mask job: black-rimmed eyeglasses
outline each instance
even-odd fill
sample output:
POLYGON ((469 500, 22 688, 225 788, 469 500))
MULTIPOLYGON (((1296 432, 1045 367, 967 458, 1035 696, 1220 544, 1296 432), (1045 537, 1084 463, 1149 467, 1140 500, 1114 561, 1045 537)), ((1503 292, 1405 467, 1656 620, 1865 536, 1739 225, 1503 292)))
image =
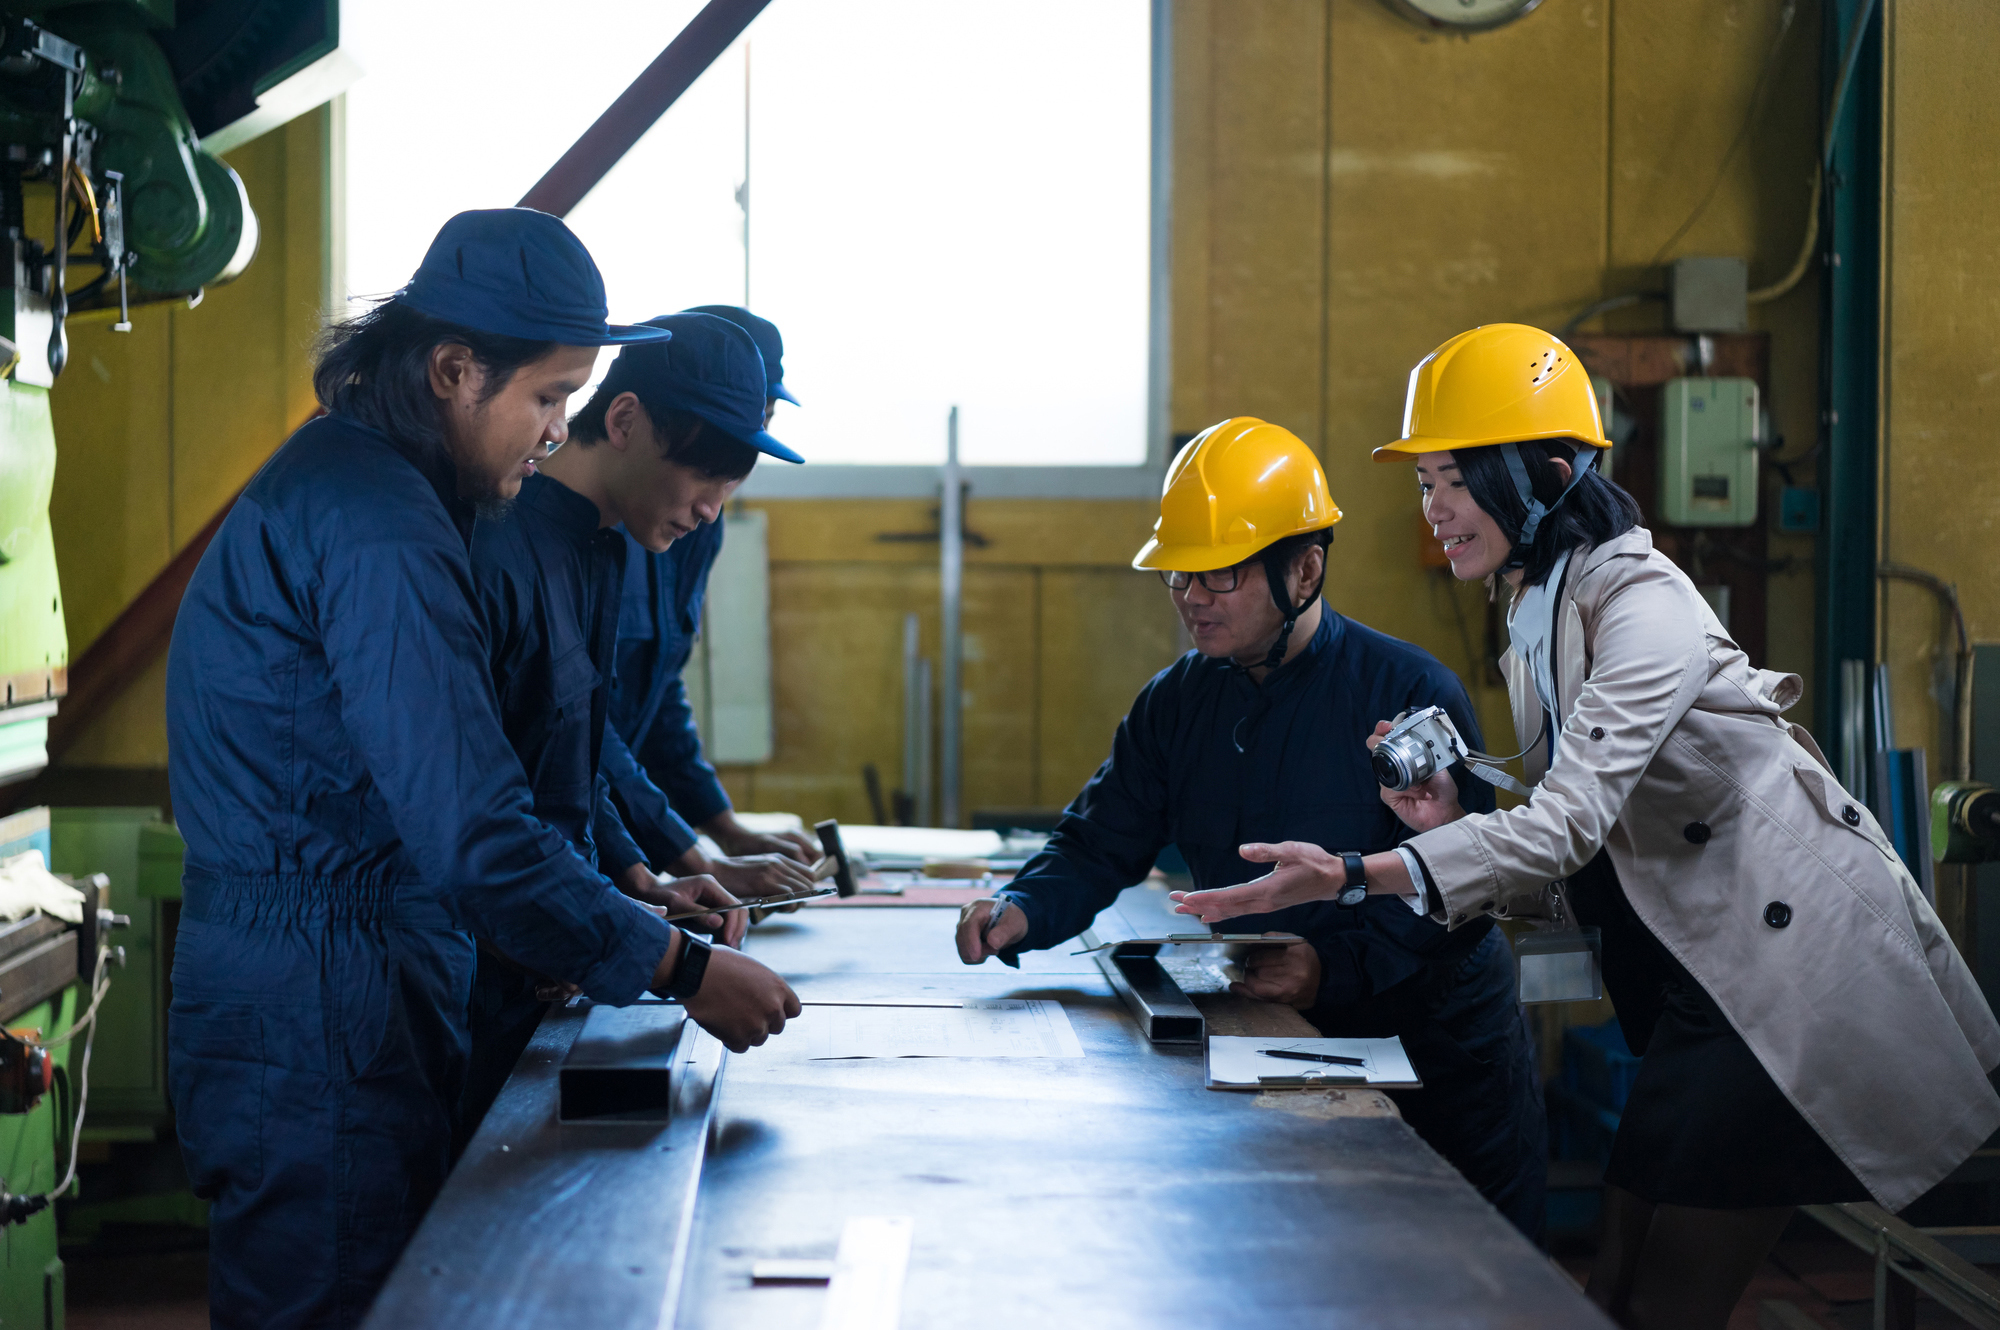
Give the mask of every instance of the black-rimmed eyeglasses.
POLYGON ((1176 570, 1160 570, 1159 574, 1164 583, 1172 590, 1185 590, 1195 581, 1199 581, 1203 588, 1212 593, 1231 593, 1239 586, 1241 564, 1220 569, 1200 572, 1191 572, 1176 570))

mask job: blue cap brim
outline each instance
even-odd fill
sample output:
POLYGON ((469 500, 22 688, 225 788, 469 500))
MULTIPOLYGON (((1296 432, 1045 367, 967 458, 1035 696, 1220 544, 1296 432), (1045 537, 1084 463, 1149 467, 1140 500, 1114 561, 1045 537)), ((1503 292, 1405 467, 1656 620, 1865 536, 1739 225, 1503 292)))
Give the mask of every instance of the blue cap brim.
POLYGON ((798 400, 783 383, 779 383, 768 386, 767 393, 770 397, 796 405, 802 405, 798 400))
POLYGON ((673 335, 670 330, 647 325, 607 325, 607 332, 596 345, 618 345, 662 342, 671 340, 673 335))
POLYGON ((759 451, 768 455, 793 463, 805 463, 804 457, 779 441, 767 431, 760 431, 744 440, 759 451))

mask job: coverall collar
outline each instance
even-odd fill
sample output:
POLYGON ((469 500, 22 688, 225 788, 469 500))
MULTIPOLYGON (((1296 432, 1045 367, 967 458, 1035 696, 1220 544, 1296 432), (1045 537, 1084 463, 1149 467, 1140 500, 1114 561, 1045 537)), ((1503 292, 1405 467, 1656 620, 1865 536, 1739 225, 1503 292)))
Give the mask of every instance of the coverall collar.
POLYGON ((340 412, 329 412, 328 418, 337 422, 344 428, 380 439, 415 469, 431 487, 458 531, 469 543, 474 515, 474 506, 458 495, 456 466, 443 448, 425 449, 385 434, 353 416, 340 412))
POLYGON ((560 482, 538 472, 524 479, 518 502, 525 506, 530 506, 547 516, 558 529, 581 545, 596 537, 600 531, 601 513, 595 502, 560 482))

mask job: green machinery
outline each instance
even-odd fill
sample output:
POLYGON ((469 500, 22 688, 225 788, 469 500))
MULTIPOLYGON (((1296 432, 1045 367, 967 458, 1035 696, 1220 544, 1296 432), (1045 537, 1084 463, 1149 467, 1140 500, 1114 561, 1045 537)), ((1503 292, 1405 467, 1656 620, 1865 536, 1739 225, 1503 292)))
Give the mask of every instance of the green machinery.
POLYGON ((129 331, 132 304, 173 298, 198 303, 205 288, 240 275, 257 251, 257 223, 241 180, 208 147, 238 143, 300 109, 301 82, 331 96, 327 62, 338 59, 337 0, 0 0, 0 285, 0 627, 0 784, 29 777, 45 766, 48 722, 67 687, 68 647, 48 512, 56 455, 48 393, 67 362, 66 318, 80 311, 117 308, 119 331, 129 331))
POLYGON ((1975 864, 2000 860, 2000 790, 1980 781, 1949 781, 1940 783, 1932 792, 1930 834, 1932 855, 1938 863, 1975 864))
MULTIPOLYGON (((49 395, 68 358, 65 320, 83 311, 116 311, 113 331, 130 331, 134 308, 172 299, 198 305, 205 289, 239 276, 255 256, 259 229, 242 181, 217 155, 338 94, 357 71, 338 52, 338 0, 0 0, 0 489, 0 785, 28 778, 46 766, 48 725, 68 687, 69 651, 48 509, 57 458, 49 395)), ((76 1043, 38 1053, 51 1087, 35 1099, 10 1094, 10 1061, 36 1046, 0 1034, 0 1326, 63 1324, 63 1269, 47 1194, 65 1179, 75 1133, 102 1143, 154 1141, 165 1119, 162 903, 142 893, 146 864, 159 859, 159 895, 178 892, 179 838, 146 809, 32 810, 0 821, 0 853, 37 848, 56 871, 97 878, 108 911, 124 911, 137 926, 96 1016, 89 1123, 78 1134, 72 1065, 84 1060, 76 1043)), ((38 1006, 0 1001, 5 1024, 59 1037, 77 1018, 88 993, 71 958, 69 975, 50 974, 38 1006)), ((201 1219, 192 1196, 166 1197, 109 1195, 80 1200, 73 1215, 87 1227, 116 1220, 201 1219)), ((10 926, 0 928, 0 963, 9 995, 20 997, 16 970, 45 951, 7 952, 10 926)), ((71 938, 69 956, 99 955, 92 924, 71 938)), ((45 931, 55 924, 36 915, 23 923, 45 931)))

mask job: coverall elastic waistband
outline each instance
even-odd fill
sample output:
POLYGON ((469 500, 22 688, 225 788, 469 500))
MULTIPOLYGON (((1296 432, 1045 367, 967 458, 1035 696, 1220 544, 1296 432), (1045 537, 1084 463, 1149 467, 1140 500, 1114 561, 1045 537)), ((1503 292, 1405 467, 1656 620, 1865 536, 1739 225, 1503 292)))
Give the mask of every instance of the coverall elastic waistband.
POLYGON ((185 918, 217 924, 247 924, 260 921, 303 920, 456 931, 460 928, 428 885, 414 882, 392 883, 346 881, 294 875, 260 877, 211 875, 190 870, 184 874, 182 911, 185 918))

